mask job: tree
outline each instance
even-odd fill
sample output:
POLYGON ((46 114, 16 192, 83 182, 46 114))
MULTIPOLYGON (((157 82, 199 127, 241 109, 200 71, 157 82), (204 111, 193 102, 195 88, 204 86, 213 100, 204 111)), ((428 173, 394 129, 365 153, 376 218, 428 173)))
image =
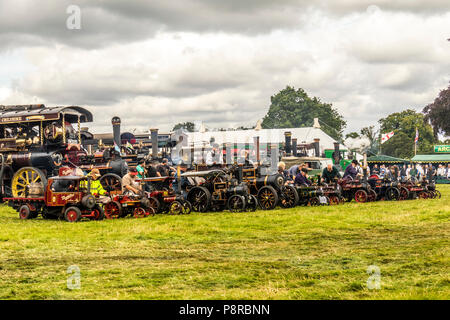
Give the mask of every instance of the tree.
POLYGON ((375 154, 376 154, 376 149, 378 145, 377 140, 377 133, 375 130, 375 126, 372 125, 372 126, 365 127, 360 130, 360 133, 362 137, 366 137, 370 142, 370 146, 368 150, 370 153, 375 154))
POLYGON ((437 138, 439 132, 445 135, 450 135, 450 86, 446 89, 441 91, 438 96, 434 101, 434 102, 426 106, 422 111, 425 115, 425 120, 432 125, 434 132, 434 136, 437 138))
POLYGON ((190 122, 182 122, 184 123, 179 123, 174 126, 172 130, 173 131, 180 129, 184 129, 188 131, 189 132, 194 132, 195 127, 194 123, 190 122))
POLYGON ((351 138, 356 139, 356 138, 360 138, 360 135, 356 132, 352 132, 347 134, 346 133, 345 139, 351 138))
POLYGON ((322 123, 321 129, 336 140, 342 140, 342 132, 346 126, 346 122, 336 109, 333 108, 331 104, 321 102, 317 97, 310 98, 304 90, 300 88, 296 90, 292 87, 288 86, 275 95, 271 97, 271 104, 268 112, 264 118, 261 126, 268 129, 273 128, 281 128, 304 127, 312 126, 314 118, 318 118, 322 123))
POLYGON ((414 141, 417 127, 419 134, 419 139, 417 145, 417 153, 431 153, 433 144, 437 141, 433 133, 432 127, 426 122, 422 113, 418 113, 410 109, 401 112, 393 113, 386 117, 379 120, 380 126, 380 133, 385 133, 394 131, 394 136, 385 143, 381 145, 382 153, 391 156, 403 158, 410 158, 414 156, 414 141))

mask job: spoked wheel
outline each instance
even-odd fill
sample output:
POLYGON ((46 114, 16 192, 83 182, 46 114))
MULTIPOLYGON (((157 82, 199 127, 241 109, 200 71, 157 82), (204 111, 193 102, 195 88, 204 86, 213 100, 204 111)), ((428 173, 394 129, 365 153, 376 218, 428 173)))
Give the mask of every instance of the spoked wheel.
POLYGON ((158 199, 154 197, 150 197, 149 199, 148 197, 148 207, 154 209, 152 210, 156 213, 158 213, 160 210, 161 205, 158 199))
POLYGON ((407 200, 409 197, 409 193, 408 189, 402 186, 398 189, 400 190, 400 195, 399 200, 407 200))
POLYGON ((81 212, 79 208, 75 207, 70 207, 66 209, 64 213, 64 217, 67 222, 76 222, 80 220, 81 218, 81 212))
POLYGON ((249 195, 248 197, 247 195, 246 211, 252 212, 256 211, 258 205, 258 201, 256 197, 253 195, 249 195))
POLYGON ((311 206, 319 206, 320 204, 320 199, 317 197, 313 197, 308 201, 308 205, 311 206))
POLYGON ((120 203, 116 201, 112 201, 104 205, 104 214, 106 219, 116 219, 120 217, 122 212, 122 208, 120 203))
POLYGON ((143 218, 147 216, 148 216, 148 214, 144 208, 140 207, 137 207, 133 210, 133 214, 134 218, 143 218))
POLYGON ((418 198, 423 199, 428 199, 428 195, 429 196, 427 192, 425 191, 420 191, 418 194, 418 198))
POLYGON ((436 190, 434 190, 435 194, 436 194, 436 198, 439 199, 441 199, 441 195, 440 191, 436 190))
POLYGON ((329 198, 329 204, 332 205, 336 205, 340 204, 340 200, 338 196, 336 195, 331 195, 329 198))
POLYGON ((373 202, 376 201, 378 196, 375 190, 371 189, 370 191, 369 189, 368 196, 368 200, 369 202, 373 202))
POLYGON ((94 220, 103 220, 105 217, 103 208, 99 205, 97 204, 92 208, 92 212, 94 215, 94 220))
POLYGON ((184 207, 182 202, 178 200, 176 200, 172 202, 169 209, 169 214, 174 215, 179 215, 184 213, 184 207))
POLYGON ((240 212, 244 211, 246 206, 246 202, 244 197, 240 195, 232 195, 228 200, 228 201, 227 205, 229 210, 232 212, 240 212))
POLYGON ((11 186, 14 173, 13 169, 9 166, 7 165, 3 165, 3 170, 2 175, 0 178, 0 202, 2 198, 8 197, 12 197, 12 193, 11 186))
POLYGON ((117 175, 112 173, 108 173, 104 175, 103 175, 99 180, 103 188, 111 195, 118 194, 122 193, 122 179, 117 175))
POLYGON ((189 201, 183 201, 183 214, 190 214, 192 210, 192 206, 189 201))
POLYGON ((290 186, 284 186, 282 189, 281 193, 280 206, 284 208, 291 208, 297 205, 299 198, 297 190, 294 187, 290 186))
POLYGON ((32 167, 25 167, 18 170, 14 175, 12 181, 12 193, 13 197, 28 197, 30 188, 32 184, 35 185, 40 185, 40 188, 45 189, 47 181, 45 174, 40 170, 36 168, 32 167))
POLYGON ((400 190, 398 188, 394 187, 389 187, 386 191, 386 196, 387 200, 399 200, 400 198, 400 190))
POLYGON ((199 212, 205 212, 209 210, 211 206, 211 194, 207 188, 203 187, 193 187, 189 192, 187 196, 187 200, 191 203, 192 207, 193 210, 199 212))
POLYGON ((270 186, 265 186, 259 190, 257 198, 260 206, 263 210, 270 210, 275 208, 278 202, 278 195, 274 188, 270 186))
POLYGON ((355 192, 355 198, 356 202, 360 203, 364 203, 368 201, 368 195, 366 191, 361 189, 355 192))

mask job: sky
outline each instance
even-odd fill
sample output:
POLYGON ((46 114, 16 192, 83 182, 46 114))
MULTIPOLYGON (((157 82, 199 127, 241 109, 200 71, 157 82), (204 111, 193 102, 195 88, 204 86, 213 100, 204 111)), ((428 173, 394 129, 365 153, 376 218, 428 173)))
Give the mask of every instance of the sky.
POLYGON ((111 117, 121 116, 123 130, 142 132, 154 127, 167 132, 178 122, 203 121, 207 128, 235 128, 239 126, 252 126, 268 112, 270 98, 288 85, 305 89, 307 93, 333 105, 347 120, 346 132, 357 131, 364 126, 377 125, 377 121, 391 113, 409 108, 419 111, 433 100, 450 82, 450 0, 371 0, 308 1, 304 0, 182 0, 123 1, 119 0, 0 0, 0 105, 43 103, 47 105, 76 105, 88 108, 94 115, 94 122, 87 125, 92 132, 111 132, 111 117))

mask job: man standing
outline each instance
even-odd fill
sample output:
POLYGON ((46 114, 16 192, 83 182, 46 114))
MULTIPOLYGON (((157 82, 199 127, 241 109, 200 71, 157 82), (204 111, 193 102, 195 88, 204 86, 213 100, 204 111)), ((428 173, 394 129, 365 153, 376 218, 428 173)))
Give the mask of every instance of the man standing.
POLYGON ((356 166, 358 165, 358 161, 357 160, 353 160, 350 165, 348 165, 344 173, 343 179, 344 178, 350 177, 354 180, 357 176, 358 172, 357 173, 356 166))
POLYGON ((141 186, 140 185, 136 180, 138 172, 135 168, 130 168, 128 173, 122 178, 122 193, 128 195, 135 195, 133 196, 139 195, 142 190, 141 186))
POLYGON ((326 168, 325 167, 322 173, 322 181, 328 184, 328 183, 332 183, 339 178, 341 178, 341 176, 338 170, 330 163, 331 164, 328 164, 326 168))

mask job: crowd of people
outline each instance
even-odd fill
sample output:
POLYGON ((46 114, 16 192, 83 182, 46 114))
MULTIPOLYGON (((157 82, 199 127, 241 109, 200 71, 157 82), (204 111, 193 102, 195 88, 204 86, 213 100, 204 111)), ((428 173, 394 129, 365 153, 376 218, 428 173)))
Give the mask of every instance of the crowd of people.
POLYGON ((450 179, 450 163, 446 166, 440 163, 437 167, 430 164, 421 164, 413 164, 395 165, 387 166, 383 164, 380 165, 374 164, 371 170, 371 174, 376 174, 383 179, 386 176, 395 178, 406 179, 413 179, 420 180, 425 177, 429 180, 444 179, 450 179))

